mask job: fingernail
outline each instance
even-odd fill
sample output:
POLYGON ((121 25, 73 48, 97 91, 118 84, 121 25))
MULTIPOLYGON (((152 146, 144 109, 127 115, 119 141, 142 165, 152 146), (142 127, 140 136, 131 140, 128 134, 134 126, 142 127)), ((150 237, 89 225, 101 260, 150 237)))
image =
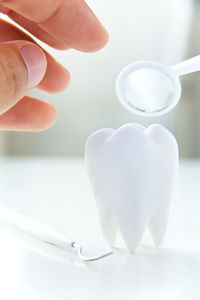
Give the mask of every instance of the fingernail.
POLYGON ((28 80, 27 87, 28 89, 33 87, 37 85, 42 79, 46 71, 47 61, 46 62, 46 57, 42 50, 38 47, 33 45, 25 45, 20 48, 20 52, 23 59, 27 68, 28 74, 28 80))

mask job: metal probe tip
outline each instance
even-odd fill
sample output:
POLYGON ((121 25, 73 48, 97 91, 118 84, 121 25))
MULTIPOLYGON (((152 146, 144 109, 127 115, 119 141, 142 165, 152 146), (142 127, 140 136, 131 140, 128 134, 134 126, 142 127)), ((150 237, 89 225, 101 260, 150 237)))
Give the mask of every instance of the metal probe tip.
POLYGON ((75 242, 72 245, 72 247, 78 250, 78 254, 79 258, 83 261, 95 261, 106 257, 113 254, 113 251, 110 251, 101 255, 97 256, 89 257, 82 254, 83 252, 83 250, 81 246, 75 242))

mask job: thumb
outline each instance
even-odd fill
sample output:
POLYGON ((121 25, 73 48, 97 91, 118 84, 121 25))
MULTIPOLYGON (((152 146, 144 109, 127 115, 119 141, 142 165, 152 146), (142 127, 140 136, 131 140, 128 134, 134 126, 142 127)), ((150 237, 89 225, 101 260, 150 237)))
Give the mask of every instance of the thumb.
POLYGON ((13 41, 11 42, 0 43, 0 105, 0 114, 1 114, 8 110, 13 106, 25 95, 28 90, 39 83, 42 79, 45 73, 47 64, 46 57, 42 50, 34 44, 26 41, 13 41))

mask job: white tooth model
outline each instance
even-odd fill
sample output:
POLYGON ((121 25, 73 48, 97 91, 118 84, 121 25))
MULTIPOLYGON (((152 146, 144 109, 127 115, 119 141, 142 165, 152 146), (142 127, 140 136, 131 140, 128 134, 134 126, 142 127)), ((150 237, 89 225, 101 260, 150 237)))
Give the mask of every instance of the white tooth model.
POLYGON ((126 124, 115 131, 109 128, 100 130, 91 135, 86 142, 86 149, 85 153, 87 169, 90 181, 98 209, 102 230, 105 238, 112 248, 115 243, 118 228, 129 250, 134 252, 140 241, 147 226, 150 228, 156 247, 160 247, 165 235, 171 200, 176 180, 178 165, 178 148, 177 143, 174 137, 167 129, 160 125, 154 124, 147 128, 137 124, 126 124))

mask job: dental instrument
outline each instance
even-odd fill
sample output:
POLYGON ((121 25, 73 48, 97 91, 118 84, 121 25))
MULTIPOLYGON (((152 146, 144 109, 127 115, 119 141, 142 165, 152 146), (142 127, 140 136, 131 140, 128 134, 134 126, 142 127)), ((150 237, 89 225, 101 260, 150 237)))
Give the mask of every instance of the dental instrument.
POLYGON ((118 98, 125 108, 138 115, 153 117, 164 114, 172 110, 176 106, 180 99, 181 95, 181 89, 180 76, 198 71, 200 70, 200 55, 194 57, 170 67, 155 61, 140 61, 126 66, 120 73, 116 82, 116 91, 118 98))
POLYGON ((101 255, 90 257, 83 255, 83 250, 81 246, 76 242, 70 239, 69 239, 55 231, 55 230, 50 228, 44 224, 38 221, 24 215, 20 213, 16 212, 4 207, 0 207, 0 220, 13 226, 19 230, 36 238, 44 242, 60 248, 68 250, 72 249, 76 250, 79 257, 82 261, 95 261, 106 257, 114 253, 110 251, 101 255))

